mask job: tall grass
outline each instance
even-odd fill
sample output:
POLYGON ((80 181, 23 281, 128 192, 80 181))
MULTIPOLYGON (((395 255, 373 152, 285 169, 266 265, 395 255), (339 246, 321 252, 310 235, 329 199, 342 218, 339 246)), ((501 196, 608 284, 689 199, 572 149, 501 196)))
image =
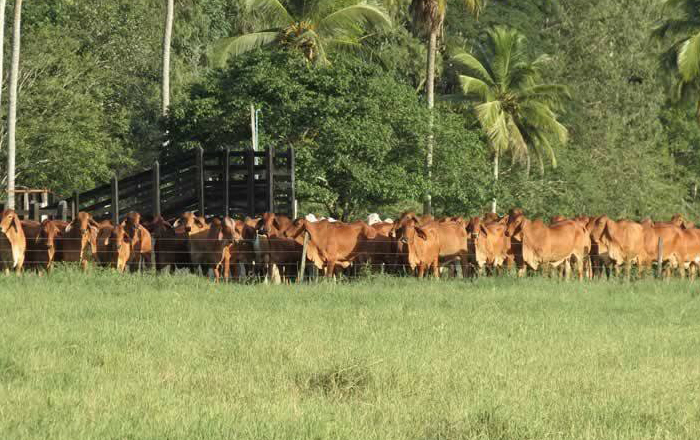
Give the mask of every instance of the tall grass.
POLYGON ((539 279, 492 279, 418 282, 410 279, 378 278, 359 282, 297 286, 215 285, 205 279, 187 276, 116 275, 110 272, 59 271, 48 277, 26 276, 0 278, 0 439, 77 439, 328 439, 698 439, 700 428, 700 285, 681 281, 570 283, 539 279))

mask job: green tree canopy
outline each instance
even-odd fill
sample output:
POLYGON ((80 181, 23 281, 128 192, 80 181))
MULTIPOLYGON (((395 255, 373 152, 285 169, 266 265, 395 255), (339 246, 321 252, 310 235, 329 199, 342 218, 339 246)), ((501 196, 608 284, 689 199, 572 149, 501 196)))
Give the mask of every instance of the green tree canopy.
MULTIPOLYGON (((227 69, 210 74, 206 80, 192 87, 189 98, 173 105, 167 127, 171 137, 171 149, 179 150, 200 146, 209 149, 217 149, 227 145, 240 147, 249 145, 249 107, 251 103, 262 109, 261 145, 292 146, 296 148, 298 167, 298 196, 304 202, 322 204, 331 215, 347 218, 375 206, 416 199, 426 184, 423 178, 422 156, 427 129, 426 109, 422 106, 416 93, 410 86, 400 83, 379 67, 358 59, 350 58, 339 60, 331 66, 310 69, 302 56, 293 51, 257 51, 233 60, 227 69)), ((453 125, 444 136, 445 145, 455 146, 464 138, 453 125)), ((480 142, 473 136, 460 147, 469 148, 480 142)))

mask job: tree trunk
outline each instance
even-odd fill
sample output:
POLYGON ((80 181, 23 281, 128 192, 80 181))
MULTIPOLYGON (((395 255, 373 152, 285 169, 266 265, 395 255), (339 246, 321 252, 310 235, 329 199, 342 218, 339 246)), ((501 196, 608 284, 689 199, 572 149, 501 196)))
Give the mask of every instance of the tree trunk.
MULTIPOLYGON (((434 98, 435 76, 435 64, 437 48, 437 30, 433 30, 430 34, 428 51, 427 70, 426 91, 429 114, 429 133, 427 147, 427 154, 426 163, 428 184, 432 185, 432 170, 433 160, 434 138, 433 127, 434 129, 434 98)), ((432 197, 429 189, 425 195, 424 208, 423 213, 427 215, 432 215, 432 197)))
POLYGON ((495 193, 497 188, 499 173, 499 149, 495 148, 493 175, 494 173, 494 197, 492 203, 492 208, 491 212, 496 214, 497 208, 497 201, 495 193))
POLYGON ((171 48, 172 30, 174 15, 174 0, 166 0, 166 15, 163 41, 162 66, 162 115, 166 117, 170 103, 170 60, 171 48))
MULTIPOLYGON (((4 49, 4 40, 5 18, 6 0, 0 0, 0 109, 1 109, 1 105, 2 89, 1 84, 3 79, 4 79, 3 75, 4 49)), ((0 118, 1 116, 1 110, 0 111, 0 118)))
POLYGON ((22 0, 16 0, 14 8, 13 40, 11 70, 9 89, 8 139, 8 147, 7 190, 8 194, 7 209, 15 209, 15 161, 16 139, 16 128, 17 94, 19 69, 20 47, 21 14, 22 0))

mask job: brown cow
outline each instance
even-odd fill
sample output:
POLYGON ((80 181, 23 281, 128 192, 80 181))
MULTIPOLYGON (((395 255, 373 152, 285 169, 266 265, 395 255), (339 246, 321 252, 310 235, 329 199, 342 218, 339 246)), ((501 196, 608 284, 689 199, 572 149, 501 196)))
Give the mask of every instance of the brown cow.
POLYGON ((12 268, 18 273, 22 272, 25 255, 26 245, 26 240, 20 219, 14 210, 4 210, 0 219, 0 269, 4 269, 7 274, 12 268))
POLYGON ((505 217, 498 222, 494 222, 482 223, 478 217, 474 217, 470 222, 467 228, 471 235, 470 244, 470 258, 472 263, 480 274, 486 267, 496 270, 501 268, 507 260, 510 246, 510 238, 505 235, 507 218, 505 217))
POLYGON ((62 229, 59 241, 60 254, 56 260, 66 262, 79 262, 83 270, 87 269, 88 263, 97 250, 96 242, 99 226, 93 219, 91 214, 84 212, 79 212, 77 217, 62 229))
POLYGON ((326 277, 334 276, 336 266, 347 268, 361 254, 363 247, 362 242, 367 239, 375 238, 377 234, 376 230, 362 221, 350 223, 332 222, 325 220, 318 222, 310 222, 304 219, 298 219, 294 223, 292 228, 286 232, 287 236, 301 240, 304 232, 308 232, 310 238, 309 242, 315 249, 311 254, 307 247, 307 256, 320 269, 325 269, 326 277))
POLYGON ((646 256, 644 246, 644 231, 641 225, 635 222, 627 220, 614 221, 604 215, 594 219, 590 232, 591 240, 598 245, 598 254, 602 249, 606 257, 610 259, 614 266, 617 276, 621 267, 624 263, 626 276, 628 280, 631 275, 631 266, 633 262, 641 262, 646 260, 646 256))
POLYGON ((641 222, 644 233, 644 244, 646 259, 642 264, 640 261, 640 272, 643 276, 645 269, 651 268, 652 262, 658 260, 659 248, 659 239, 663 243, 661 256, 662 264, 666 263, 665 275, 669 277, 673 268, 678 268, 681 277, 685 277, 686 247, 682 229, 674 224, 664 223, 656 223, 647 219, 641 222))
POLYGON ((201 266, 204 274, 208 274, 208 269, 213 269, 215 279, 217 282, 222 275, 226 281, 230 275, 231 246, 239 241, 241 237, 236 230, 233 220, 226 216, 222 221, 216 217, 207 228, 189 236, 189 246, 191 259, 194 264, 201 266))
POLYGON ((101 225, 97 235, 97 251, 96 256, 99 263, 104 266, 115 267, 120 273, 124 273, 131 258, 131 245, 129 236, 126 232, 125 228, 121 225, 114 226, 107 222, 103 222, 101 225))
POLYGON ((25 234, 26 240, 25 267, 31 267, 38 270, 42 268, 51 273, 56 254, 56 245, 60 236, 60 230, 56 222, 51 220, 44 220, 43 222, 27 221, 23 221, 22 224, 25 234))
POLYGON ((467 227, 463 221, 456 222, 451 220, 450 222, 432 222, 421 225, 425 227, 430 226, 436 227, 438 233, 439 251, 439 260, 441 265, 449 264, 458 261, 462 269, 462 277, 468 277, 469 253, 467 227))
POLYGON ((188 245, 188 238, 183 226, 175 228, 167 221, 158 215, 154 220, 145 226, 150 233, 155 242, 154 249, 156 270, 159 272, 166 268, 173 270, 183 268, 192 269, 188 245))
POLYGON ((141 223, 141 217, 139 213, 133 212, 129 212, 121 223, 129 237, 131 252, 129 266, 131 271, 138 271, 142 263, 144 268, 150 266, 151 261, 152 243, 152 239, 151 235, 145 227, 141 223))
MULTIPOLYGON (((257 237, 255 244, 256 255, 262 259, 266 277, 279 284, 281 276, 289 277, 296 275, 298 265, 301 261, 303 246, 303 235, 295 238, 293 233, 287 233, 298 229, 288 217, 271 213, 265 213, 256 225, 257 237)), ((307 260, 318 255, 312 242, 307 248, 307 260)))
POLYGON ((568 277, 569 265, 573 257, 577 267, 578 279, 583 279, 584 260, 590 251, 590 238, 588 232, 579 222, 567 221, 548 226, 539 220, 530 221, 520 214, 511 223, 507 229, 506 234, 512 238, 513 242, 512 246, 516 253, 516 261, 520 268, 519 273, 520 277, 525 274, 526 267, 536 270, 544 263, 556 268, 563 263, 565 270, 565 276, 568 277))
POLYGON ((397 241, 397 252, 401 256, 412 271, 416 271, 417 278, 422 278, 427 270, 432 269, 435 277, 439 279, 439 261, 440 251, 439 234, 435 223, 421 226, 415 217, 403 218, 398 224, 396 224, 391 234, 397 241))

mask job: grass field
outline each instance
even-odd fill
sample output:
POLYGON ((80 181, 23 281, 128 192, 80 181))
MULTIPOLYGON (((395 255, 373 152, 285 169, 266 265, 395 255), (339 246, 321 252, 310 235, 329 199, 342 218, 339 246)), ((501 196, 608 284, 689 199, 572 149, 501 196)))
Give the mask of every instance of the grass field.
POLYGON ((103 271, 86 276, 69 270, 44 277, 0 278, 0 439, 327 439, 700 439, 700 284, 679 281, 568 283, 542 279, 421 282, 406 279, 374 278, 357 282, 306 286, 218 285, 193 276, 118 276, 103 271))

